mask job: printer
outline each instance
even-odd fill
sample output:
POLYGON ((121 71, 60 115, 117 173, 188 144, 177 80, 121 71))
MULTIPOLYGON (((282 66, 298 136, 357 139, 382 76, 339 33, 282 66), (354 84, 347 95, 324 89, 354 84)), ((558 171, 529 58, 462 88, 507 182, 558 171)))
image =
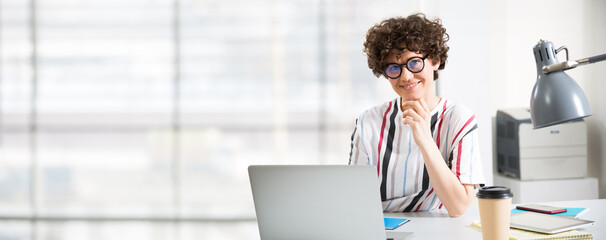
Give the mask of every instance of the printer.
POLYGON ((525 108, 498 109, 496 116, 496 150, 497 170, 500 174, 522 180, 539 180, 573 178, 581 178, 586 177, 587 169, 587 129, 585 121, 579 120, 533 130, 529 109, 525 108))

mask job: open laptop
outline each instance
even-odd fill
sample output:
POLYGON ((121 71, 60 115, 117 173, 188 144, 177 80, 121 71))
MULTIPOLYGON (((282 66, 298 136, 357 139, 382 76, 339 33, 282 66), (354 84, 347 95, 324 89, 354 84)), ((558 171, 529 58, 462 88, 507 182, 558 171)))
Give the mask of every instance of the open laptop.
POLYGON ((372 166, 338 165, 258 165, 248 167, 248 169, 261 240, 283 239, 403 239, 413 234, 402 232, 389 232, 389 238, 386 237, 380 198, 376 169, 372 166))

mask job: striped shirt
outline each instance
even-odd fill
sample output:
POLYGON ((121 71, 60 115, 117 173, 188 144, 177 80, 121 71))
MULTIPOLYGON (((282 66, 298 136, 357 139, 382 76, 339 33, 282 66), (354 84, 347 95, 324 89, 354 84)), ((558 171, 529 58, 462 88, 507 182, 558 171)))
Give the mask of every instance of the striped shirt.
MULTIPOLYGON (((391 101, 367 110, 358 117, 351 139, 351 148, 349 164, 363 164, 376 166, 380 184, 380 191, 384 212, 392 212, 425 211, 435 209, 441 209, 442 205, 433 188, 426 169, 421 151, 414 141, 410 126, 403 124, 400 97, 391 101)), ((474 114, 466 107, 443 98, 431 112, 431 132, 446 164, 463 184, 473 184, 477 186, 484 183, 484 178, 482 170, 477 129, 477 121, 474 114)))

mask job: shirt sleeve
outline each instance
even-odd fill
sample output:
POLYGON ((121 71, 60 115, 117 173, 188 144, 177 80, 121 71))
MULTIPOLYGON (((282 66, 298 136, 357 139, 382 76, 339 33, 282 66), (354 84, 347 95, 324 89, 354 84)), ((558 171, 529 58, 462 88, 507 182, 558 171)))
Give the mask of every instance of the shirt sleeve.
POLYGON ((453 110, 454 115, 451 119, 452 127, 453 138, 449 139, 448 141, 450 151, 448 163, 452 171, 463 184, 472 184, 476 185, 476 188, 485 183, 480 152, 477 121, 472 111, 463 106, 460 106, 453 110))
POLYGON ((478 137, 477 127, 471 129, 466 135, 456 141, 454 145, 453 145, 451 169, 456 175, 462 184, 472 184, 476 185, 476 188, 485 183, 485 179, 484 179, 478 137))
POLYGON ((366 165, 370 164, 370 160, 367 152, 362 141, 363 133, 363 115, 356 120, 356 125, 353 131, 351 138, 351 148, 350 152, 349 165, 366 165))

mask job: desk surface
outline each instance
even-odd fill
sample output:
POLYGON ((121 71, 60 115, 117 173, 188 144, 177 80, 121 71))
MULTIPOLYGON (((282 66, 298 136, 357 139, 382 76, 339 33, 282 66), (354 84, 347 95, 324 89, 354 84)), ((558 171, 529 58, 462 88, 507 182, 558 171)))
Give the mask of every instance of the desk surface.
MULTIPOLYGON (((400 217, 412 219, 411 221, 392 231, 401 232, 414 232, 412 239, 482 239, 482 233, 469 227, 473 221, 480 220, 478 205, 475 206, 470 206, 466 213, 457 218, 450 218, 447 212, 420 212, 398 213, 384 213, 385 217, 400 217)), ((581 231, 592 233, 594 239, 606 239, 606 199, 598 199, 594 200, 581 200, 573 201, 545 202, 539 203, 542 204, 561 207, 580 208, 589 208, 589 212, 582 215, 578 218, 596 221, 593 226, 577 229, 581 231)))

